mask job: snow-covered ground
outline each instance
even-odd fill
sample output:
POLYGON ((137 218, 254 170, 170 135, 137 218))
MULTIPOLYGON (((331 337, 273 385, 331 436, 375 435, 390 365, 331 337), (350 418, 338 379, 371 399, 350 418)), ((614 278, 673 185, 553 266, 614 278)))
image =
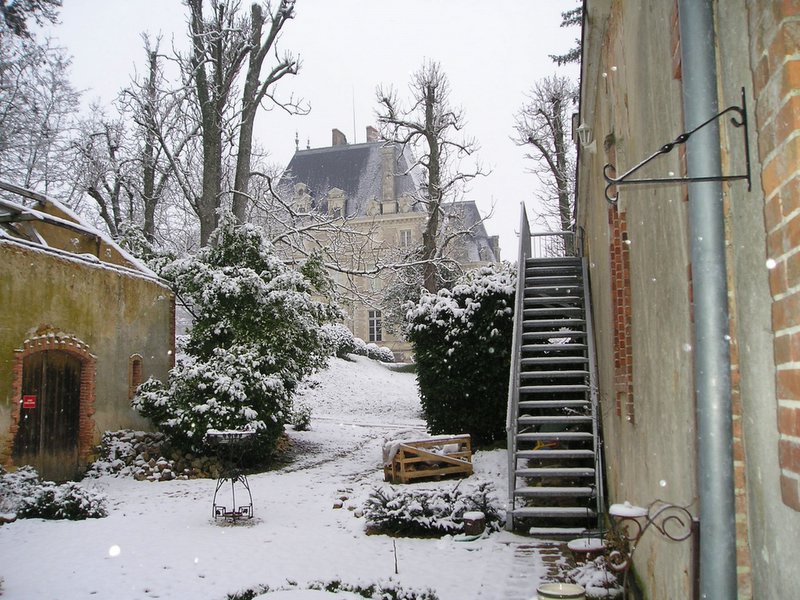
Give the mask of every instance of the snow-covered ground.
MULTIPOLYGON (((273 588, 321 580, 360 584, 391 580, 407 588, 434 590, 441 600, 532 598, 545 569, 536 551, 530 551, 529 540, 503 532, 469 542, 450 536, 438 539, 393 538, 382 535, 366 535, 359 509, 374 486, 383 486, 382 447, 385 440, 424 432, 414 376, 357 356, 351 362, 333 358, 329 369, 317 375, 301 399, 313 408, 311 431, 291 432, 293 460, 279 469, 249 477, 256 517, 246 524, 228 525, 213 522, 211 506, 215 483, 209 479, 153 483, 108 477, 83 482, 108 494, 109 517, 82 521, 22 520, 0 527, 0 577, 4 578, 3 598, 26 600, 49 599, 67 600, 91 598, 126 600, 154 598, 224 600, 228 594, 265 584, 273 588), (338 499, 345 505, 339 509, 332 508, 338 499), (512 576, 512 568, 525 571, 512 576)), ((477 452, 472 481, 491 481, 505 498, 505 452, 477 452)), ((347 598, 354 596, 297 590, 265 594, 266 599, 347 598)), ((417 486, 456 486, 459 480, 451 480, 417 486)))

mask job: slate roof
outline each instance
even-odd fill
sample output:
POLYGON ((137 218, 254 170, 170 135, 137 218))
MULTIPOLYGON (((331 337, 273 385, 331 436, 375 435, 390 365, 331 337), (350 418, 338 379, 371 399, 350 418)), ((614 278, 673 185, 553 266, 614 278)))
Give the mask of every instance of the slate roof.
MULTIPOLYGON (((343 190, 345 197, 345 214, 349 217, 367 216, 367 204, 372 197, 380 201, 382 197, 382 151, 388 144, 383 141, 356 144, 342 144, 329 147, 296 151, 281 179, 281 186, 289 189, 289 196, 294 183, 305 183, 312 197, 312 207, 327 213, 327 194, 333 187, 343 190)), ((461 239, 463 262, 499 261, 483 223, 482 218, 474 201, 462 201, 445 205, 445 210, 450 217, 452 228, 473 230, 471 234, 461 239)), ((399 145, 391 145, 395 151, 395 198, 416 193, 420 185, 416 170, 408 168, 415 163, 408 148, 401 152, 399 145)), ((422 204, 412 203, 412 210, 416 212, 426 210, 422 204)))
MULTIPOLYGON (((303 150, 298 150, 291 160, 280 182, 285 185, 292 185, 296 183, 306 183, 312 198, 312 205, 321 210, 327 210, 326 198, 329 189, 338 188, 344 191, 346 201, 345 214, 351 217, 366 215, 367 204, 370 199, 374 198, 380 201, 382 194, 382 150, 386 145, 385 141, 356 144, 345 144, 322 148, 303 150)), ((395 199, 405 194, 413 194, 417 191, 418 181, 415 171, 407 173, 413 162, 409 151, 402 153, 398 145, 394 145, 395 153, 395 199)))
POLYGON ((462 248, 466 255, 463 259, 467 262, 480 262, 484 261, 499 262, 501 256, 496 256, 475 201, 461 201, 445 205, 445 211, 451 221, 449 229, 471 229, 471 233, 463 237, 461 242, 462 248))

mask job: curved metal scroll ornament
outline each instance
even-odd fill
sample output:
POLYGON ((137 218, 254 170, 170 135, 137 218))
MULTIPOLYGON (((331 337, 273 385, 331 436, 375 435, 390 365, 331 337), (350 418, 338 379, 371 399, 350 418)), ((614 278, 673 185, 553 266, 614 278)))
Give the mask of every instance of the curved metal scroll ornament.
POLYGON ((623 580, 623 588, 627 590, 627 578, 634 554, 639 542, 648 529, 652 526, 661 534, 670 540, 679 542, 689 539, 695 531, 694 524, 694 519, 687 507, 668 503, 656 499, 647 508, 633 507, 626 503, 626 508, 641 511, 635 512, 614 514, 612 505, 611 516, 616 519, 619 526, 615 528, 616 532, 628 546, 625 550, 614 549, 606 556, 610 569, 618 573, 624 573, 623 580))
POLYGON ((603 169, 603 174, 607 184, 605 188, 606 201, 615 206, 620 192, 616 190, 612 197, 609 191, 612 187, 631 184, 656 184, 661 183, 668 184, 693 182, 747 180, 749 192, 751 188, 751 171, 749 145, 749 137, 745 91, 742 87, 741 92, 741 106, 730 106, 688 132, 681 133, 671 142, 664 144, 656 151, 620 176, 616 177, 616 166, 607 163, 603 169), (640 179, 629 179, 630 176, 642 168, 657 157, 671 152, 676 146, 685 144, 694 133, 727 114, 736 113, 729 120, 734 127, 743 128, 746 166, 746 173, 733 175, 716 176, 648 178, 640 179))

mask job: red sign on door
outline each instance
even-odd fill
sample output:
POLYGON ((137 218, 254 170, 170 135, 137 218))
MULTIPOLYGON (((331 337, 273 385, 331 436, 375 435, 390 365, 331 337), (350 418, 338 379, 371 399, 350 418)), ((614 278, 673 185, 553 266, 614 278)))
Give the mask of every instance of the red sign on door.
POLYGON ((22 399, 22 409, 35 409, 37 401, 37 396, 33 395, 24 395, 22 399))

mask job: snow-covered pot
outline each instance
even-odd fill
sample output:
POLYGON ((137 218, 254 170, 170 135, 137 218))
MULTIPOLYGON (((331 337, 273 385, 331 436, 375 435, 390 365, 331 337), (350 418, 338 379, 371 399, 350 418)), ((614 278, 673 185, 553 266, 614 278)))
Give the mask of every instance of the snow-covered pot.
POLYGON ((567 583, 548 583, 539 586, 537 589, 537 600, 562 600, 566 599, 575 600, 585 600, 585 592, 584 588, 578 585, 567 583))
POLYGON ((568 548, 572 553, 578 563, 584 563, 594 559, 604 552, 606 545, 604 539, 587 537, 585 538, 579 538, 568 542, 568 548))

